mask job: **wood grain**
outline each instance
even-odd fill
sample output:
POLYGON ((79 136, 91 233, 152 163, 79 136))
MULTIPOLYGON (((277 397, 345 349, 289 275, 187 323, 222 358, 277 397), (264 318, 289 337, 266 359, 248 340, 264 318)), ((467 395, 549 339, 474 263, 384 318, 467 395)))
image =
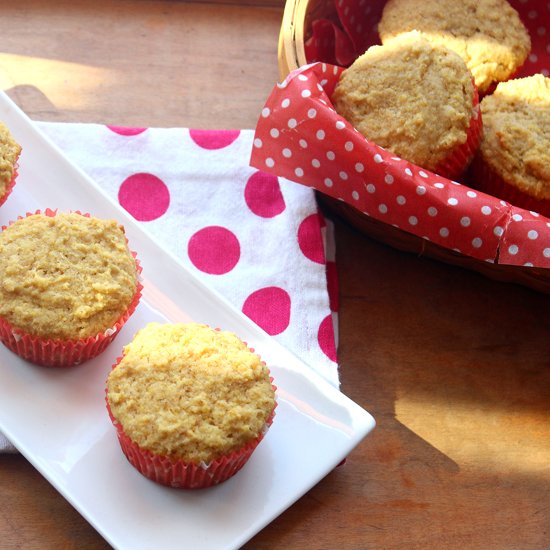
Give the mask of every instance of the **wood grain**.
MULTIPOLYGON (((550 423, 549 296, 515 285, 494 282, 476 273, 401 252, 369 239, 335 216, 340 294, 340 369, 343 391, 375 416, 378 428, 351 453, 345 465, 336 469, 246 545, 246 549, 357 549, 370 548, 543 549, 550 539, 550 423)), ((176 126, 210 128, 253 128, 263 103, 277 79, 277 42, 283 7, 281 3, 248 5, 127 0, 21 1, 1 3, 0 83, 12 98, 35 120, 94 122, 134 126, 176 126)), ((0 548, 103 549, 109 546, 21 455, 0 455, 0 548)))

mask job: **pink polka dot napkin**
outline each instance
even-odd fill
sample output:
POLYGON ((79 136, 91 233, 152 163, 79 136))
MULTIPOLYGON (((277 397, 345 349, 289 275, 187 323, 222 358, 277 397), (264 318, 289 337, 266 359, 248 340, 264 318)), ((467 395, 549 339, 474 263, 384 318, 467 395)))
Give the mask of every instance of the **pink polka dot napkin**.
MULTIPOLYGON (((39 123, 40 129, 78 166, 119 203, 194 274, 223 295, 235 306, 334 385, 339 385, 336 357, 335 326, 337 308, 333 229, 320 213, 312 190, 251 167, 249 161, 253 138, 253 130, 227 131, 211 131, 174 128, 122 128, 91 124, 39 123)), ((12 446, 0 435, 0 451, 14 450, 12 446)))

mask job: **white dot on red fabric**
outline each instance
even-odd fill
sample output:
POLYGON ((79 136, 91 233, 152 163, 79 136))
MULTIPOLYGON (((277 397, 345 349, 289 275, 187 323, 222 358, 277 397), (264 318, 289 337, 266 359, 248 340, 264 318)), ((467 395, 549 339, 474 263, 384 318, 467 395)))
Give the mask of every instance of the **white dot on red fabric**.
POLYGON ((336 129, 340 130, 344 128, 345 128, 345 123, 343 121, 339 120, 337 120, 335 125, 336 129))
POLYGON ((303 90, 302 89, 301 96, 304 98, 310 97, 311 95, 311 91, 307 89, 303 90))
POLYGON ((302 168, 298 167, 294 170, 295 175, 298 177, 302 177, 304 174, 304 172, 302 168))
POLYGON ((458 204, 458 200, 455 198, 452 197, 448 199, 447 202, 449 205, 454 206, 458 204))
POLYGON ((439 182, 435 183, 434 182, 434 187, 440 189, 442 189, 446 186, 443 183, 439 182))
POLYGON ((376 163, 380 163, 384 161, 383 160, 380 154, 376 153, 373 158, 376 163))
POLYGON ((316 136, 318 140, 323 140, 325 137, 325 131, 321 129, 316 132, 316 136))
POLYGON ((388 212, 388 206, 382 203, 383 204, 379 204, 378 209, 380 213, 385 214, 388 212))
POLYGON ((530 230, 527 235, 530 240, 535 240, 537 239, 539 235, 537 231, 535 230, 530 230))
POLYGON ((136 219, 140 221, 152 221, 162 216, 167 210, 170 204, 170 193, 165 183, 155 175, 147 173, 138 173, 130 176, 124 180, 120 186, 118 193, 118 198, 120 205, 132 215, 136 219))
POLYGON ((415 216, 410 216, 408 219, 409 224, 414 226, 418 224, 418 218, 415 216))
POLYGON ((326 155, 327 159, 332 161, 335 160, 336 156, 334 152, 332 151, 327 151, 326 155))
POLYGON ((524 220, 521 214, 514 214, 512 217, 513 220, 517 222, 524 220))
POLYGON ((337 362, 337 357, 335 345, 335 341, 334 328, 332 319, 332 315, 329 314, 324 318, 319 327, 317 337, 320 348, 327 357, 334 362, 337 362))
POLYGON ((275 160, 269 157, 265 160, 266 167, 267 165, 270 169, 271 168, 275 165, 275 160))
POLYGON ((479 248, 482 246, 483 242, 481 238, 477 237, 472 240, 472 246, 475 248, 479 248))
POLYGON ((246 204, 252 213, 263 218, 272 218, 282 213, 286 207, 278 179, 275 175, 265 173, 258 171, 248 178, 244 191, 244 196, 246 204))
POLYGON ((492 212, 492 210, 490 206, 484 205, 481 209, 482 214, 486 215, 490 215, 492 212))
POLYGON ((273 128, 270 130, 270 134, 272 138, 278 138, 280 134, 279 130, 277 128, 273 128))
POLYGON ((307 75, 302 74, 301 73, 298 77, 299 80, 303 81, 307 81, 308 79, 307 75))
POLYGON ((260 148, 263 146, 263 143, 261 139, 259 138, 255 138, 253 143, 255 147, 260 148))
POLYGON ((284 108, 288 108, 288 107, 290 104, 290 100, 287 98, 286 98, 281 102, 281 106, 284 108))
POLYGON ((420 185, 416 187, 416 193, 419 195, 425 195, 427 190, 425 186, 421 185, 420 185))
POLYGON ((460 222, 463 227, 467 227, 470 226, 471 222, 471 220, 469 217, 465 216, 461 218, 460 222))
POLYGON ((425 172, 421 170, 418 172, 420 176, 424 178, 428 178, 428 174, 425 172))
POLYGON ((322 165, 318 159, 312 159, 311 163, 313 167, 318 168, 322 165))
POLYGON ((351 141, 347 141, 344 146, 346 151, 350 152, 353 151, 354 147, 353 143, 351 141))
POLYGON ((297 126, 297 122, 296 119, 292 118, 288 120, 287 124, 289 128, 293 129, 297 126))
POLYGON ((325 186, 330 187, 334 186, 333 185, 333 181, 329 178, 325 178, 324 181, 325 186))
POLYGON ((292 151, 288 148, 284 148, 282 151, 283 156, 286 158, 290 158, 292 155, 292 151))
POLYGON ((496 235, 494 236, 501 237, 504 233, 504 229, 500 226, 495 226, 493 230, 493 233, 496 235))
POLYGON ((240 135, 240 130, 231 130, 219 131, 196 129, 190 129, 189 134, 192 140, 200 147, 204 149, 211 150, 221 149, 226 147, 233 143, 240 135))
POLYGON ((312 108, 308 110, 308 117, 311 119, 315 118, 317 115, 317 110, 312 108))
POLYGON ((348 174, 344 171, 340 171, 339 174, 340 179, 344 180, 344 181, 348 179, 348 174))
POLYGON ((282 333, 289 326, 292 303, 290 295, 284 289, 274 286, 261 288, 255 291, 250 294, 243 303, 242 312, 263 329, 267 333, 272 336, 282 333))
POLYGON ((134 136, 142 133, 148 128, 136 127, 122 127, 110 125, 107 125, 107 128, 113 132, 122 136, 134 136))
POLYGON ((437 208, 436 208, 432 206, 430 207, 429 207, 427 211, 429 215, 429 216, 433 217, 437 216, 438 212, 437 208))
POLYGON ((445 238, 449 236, 450 233, 448 228, 444 227, 441 227, 439 231, 440 236, 445 238))
POLYGON ((304 256, 315 263, 324 264, 325 260, 324 248, 321 231, 322 223, 322 217, 318 214, 311 214, 300 223, 297 233, 298 244, 304 256))
POLYGON ((205 273, 219 275, 230 272, 236 265, 240 258, 240 244, 238 239, 233 232, 224 227, 218 226, 208 226, 194 233, 189 240, 188 245, 188 255, 191 262, 196 268, 205 273))
POLYGON ((396 198, 396 202, 400 205, 403 205, 407 203, 406 198, 402 195, 398 195, 396 198))
POLYGON ((364 170, 364 165, 361 163, 356 163, 355 165, 355 169, 358 173, 362 173, 364 170))
POLYGON ((300 147, 304 148, 304 149, 308 147, 308 144, 306 140, 302 139, 300 139, 299 142, 300 147))
POLYGON ((264 107, 261 112, 262 117, 267 118, 270 114, 271 112, 269 108, 268 107, 264 107))
POLYGON ((413 175, 412 171, 408 168, 407 168, 404 170, 405 172, 408 176, 412 176, 413 175))
POLYGON ((550 258, 550 248, 545 248, 543 251, 543 256, 546 258, 550 258))
POLYGON ((384 178, 385 182, 390 185, 394 183, 394 177, 392 175, 388 174, 386 174, 384 178))
POLYGON ((354 190, 352 193, 352 198, 357 201, 358 200, 360 196, 358 192, 354 190))
POLYGON ((519 248, 518 246, 514 244, 509 246, 508 249, 509 254, 514 255, 515 255, 519 252, 519 248))

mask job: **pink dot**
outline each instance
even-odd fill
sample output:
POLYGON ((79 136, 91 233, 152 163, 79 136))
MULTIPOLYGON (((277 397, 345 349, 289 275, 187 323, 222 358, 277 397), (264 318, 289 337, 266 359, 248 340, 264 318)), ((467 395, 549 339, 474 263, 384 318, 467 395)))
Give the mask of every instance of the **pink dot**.
POLYGON ((107 125, 107 128, 117 134, 124 136, 132 136, 137 135, 145 131, 148 128, 132 127, 126 127, 107 125))
POLYGON ((325 257, 324 248, 321 231, 321 228, 324 224, 324 219, 318 214, 312 214, 304 219, 299 226, 297 235, 299 247, 304 255, 311 261, 322 264, 325 263, 325 257))
POLYGON ((339 309, 338 275, 337 274, 336 262, 332 261, 327 261, 326 265, 327 287, 328 294, 329 298, 330 307, 331 311, 337 312, 339 309))
POLYGON ((246 203, 251 211, 258 216, 266 218, 271 218, 283 212, 286 207, 277 176, 258 171, 249 178, 245 188, 244 195, 246 203))
POLYGON ((167 187, 163 181, 155 175, 147 173, 138 173, 130 176, 123 181, 119 189, 118 198, 120 204, 136 219, 140 221, 150 221, 158 218, 166 212, 170 203, 170 193, 167 187))
POLYGON ((193 234, 188 243, 188 256, 197 269, 206 273, 211 274, 218 275, 227 273, 233 269, 240 259, 240 244, 234 233, 224 227, 218 226, 210 226, 202 229, 193 234))
POLYGON ((265 287, 250 294, 243 304, 242 312, 246 315, 270 335, 275 335, 284 331, 288 326, 290 321, 291 303, 291 299, 288 293, 284 289, 277 287, 265 287))
POLYGON ((240 134, 240 130, 212 130, 190 129, 189 132, 192 139, 199 147, 210 150, 223 148, 228 146, 236 140, 240 134))
POLYGON ((330 314, 324 318, 319 327, 318 334, 318 339, 319 345, 324 354, 333 362, 337 362, 337 358, 335 342, 334 329, 332 315, 330 314))

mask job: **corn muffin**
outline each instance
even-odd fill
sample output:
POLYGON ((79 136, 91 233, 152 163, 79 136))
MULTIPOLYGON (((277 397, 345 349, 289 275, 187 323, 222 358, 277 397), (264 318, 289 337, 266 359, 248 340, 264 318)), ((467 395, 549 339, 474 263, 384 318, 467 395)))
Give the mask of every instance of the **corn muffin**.
POLYGON ((414 31, 402 35, 385 45, 371 47, 347 69, 343 71, 332 98, 336 111, 347 120, 368 139, 406 160, 450 178, 456 177, 464 170, 471 159, 479 142, 481 129, 481 120, 478 115, 477 92, 470 73, 462 59, 457 54, 442 46, 432 44, 423 38, 420 33, 414 31))
POLYGON ((199 488, 217 484, 236 473, 248 459, 271 423, 275 406, 275 393, 266 364, 233 333, 213 329, 205 325, 194 323, 167 324, 150 323, 136 334, 133 341, 124 348, 122 357, 107 378, 106 398, 109 413, 117 430, 121 446, 129 461, 145 476, 157 482, 174 487, 199 488))
POLYGON ((21 151, 21 147, 12 136, 9 130, 4 124, 0 123, 0 206, 4 203, 14 186, 17 174, 17 162, 21 151))
POLYGON ((100 352, 114 338, 137 304, 141 288, 138 278, 139 268, 133 255, 129 250, 123 228, 115 220, 103 220, 73 212, 59 213, 48 210, 21 218, 3 229, 0 235, 0 318, 4 327, 1 341, 26 359, 45 365, 66 366, 80 362, 100 352))
POLYGON ((550 216, 550 78, 538 74, 533 76, 512 80, 499 84, 493 94, 484 98, 480 104, 485 123, 485 133, 473 166, 475 178, 474 185, 487 192, 521 207, 538 212, 546 216, 550 216))
POLYGON ((390 0, 385 4, 378 28, 381 41, 384 44, 399 35, 412 30, 417 30, 423 33, 427 39, 436 44, 448 47, 457 53, 463 58, 474 77, 476 85, 481 93, 487 93, 492 85, 510 78, 524 62, 531 49, 530 37, 516 10, 505 0, 390 0))

